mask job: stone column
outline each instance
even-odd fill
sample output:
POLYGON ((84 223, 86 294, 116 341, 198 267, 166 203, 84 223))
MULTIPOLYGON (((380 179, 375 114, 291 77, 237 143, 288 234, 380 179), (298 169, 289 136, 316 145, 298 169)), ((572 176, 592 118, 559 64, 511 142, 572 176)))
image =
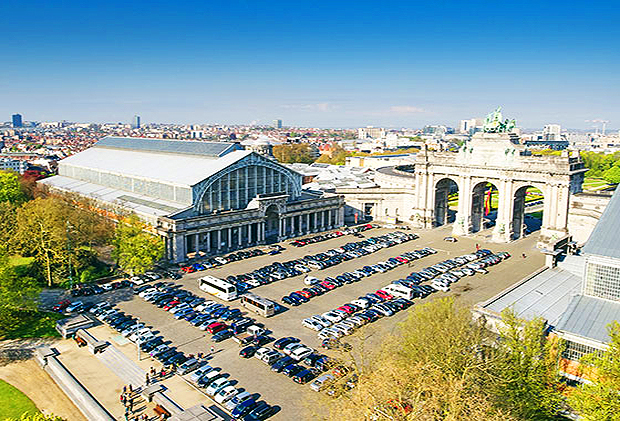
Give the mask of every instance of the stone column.
POLYGON ((314 232, 318 232, 319 231, 318 226, 318 212, 314 212, 313 215, 313 230, 314 232))
POLYGON ((310 232, 310 215, 311 214, 307 213, 305 215, 306 224, 305 227, 305 234, 309 234, 310 232))
POLYGON ((282 228, 280 233, 281 237, 286 238, 287 238, 287 218, 285 217, 283 218, 282 219, 282 228))
POLYGON ((501 180, 498 187, 499 192, 498 205, 496 224, 493 230, 493 240, 499 242, 508 242, 511 240, 513 227, 512 226, 512 213, 514 207, 513 192, 513 183, 506 180, 501 180))
POLYGON ((210 253, 211 251, 211 232, 208 232, 204 235, 206 235, 206 249, 207 253, 210 253))
POLYGON ((217 249, 216 249, 218 253, 221 252, 222 236, 222 231, 223 230, 219 229, 217 231, 217 249))
POLYGON ((231 250, 232 248, 232 227, 228 227, 230 228, 227 228, 228 233, 227 242, 226 247, 227 245, 227 250, 231 250))
POLYGON ((471 177, 467 176, 460 177, 458 189, 459 198, 458 201, 458 208, 455 221, 453 227, 452 233, 456 236, 468 235, 471 231, 471 213, 472 203, 471 205, 472 186, 471 177))
POLYGON ((242 234, 243 226, 239 226, 238 229, 238 245, 240 249, 242 245, 242 234))
POLYGON ((185 238, 183 234, 173 234, 172 242, 173 258, 173 263, 177 263, 182 262, 186 260, 185 242, 185 238))
POLYGON ((247 230, 248 234, 247 235, 247 239, 248 245, 252 244, 252 229, 254 224, 252 223, 247 225, 247 230))
POLYGON ((200 250, 200 234, 198 233, 194 235, 195 237, 195 250, 194 250, 197 254, 200 250))

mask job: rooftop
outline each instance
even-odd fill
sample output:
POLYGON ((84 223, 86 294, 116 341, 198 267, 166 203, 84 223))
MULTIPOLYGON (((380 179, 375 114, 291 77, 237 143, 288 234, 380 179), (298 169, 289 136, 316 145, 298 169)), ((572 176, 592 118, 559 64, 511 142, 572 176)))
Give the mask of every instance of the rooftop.
POLYGON ((616 258, 620 259, 620 243, 618 240, 620 233, 620 184, 616 189, 612 197, 582 250, 584 253, 616 258))
POLYGON ((608 343, 610 339, 606 326, 615 320, 620 320, 620 302, 616 302, 582 295, 573 296, 567 308, 556 326, 556 330, 573 334, 581 337, 595 340, 604 343, 608 343))
POLYGON ((113 137, 109 136, 102 139, 92 146, 96 148, 109 148, 151 152, 167 153, 189 155, 196 155, 214 157, 220 157, 232 151, 243 149, 239 144, 226 142, 208 142, 198 141, 176 140, 145 138, 123 137, 113 137))
POLYGON ((568 306, 572 296, 579 293, 582 278, 570 272, 557 267, 552 269, 546 269, 530 278, 515 285, 480 305, 483 309, 500 314, 504 309, 512 307, 518 317, 528 319, 539 317, 546 319, 549 325, 555 326, 568 306))

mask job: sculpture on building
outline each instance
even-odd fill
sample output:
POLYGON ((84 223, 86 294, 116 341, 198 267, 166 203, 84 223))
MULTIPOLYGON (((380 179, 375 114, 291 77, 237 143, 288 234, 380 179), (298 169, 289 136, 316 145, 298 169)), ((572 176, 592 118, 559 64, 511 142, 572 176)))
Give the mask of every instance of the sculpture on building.
POLYGON ((516 126, 516 121, 513 119, 502 121, 501 107, 498 107, 496 110, 488 114, 485 119, 483 126, 483 131, 487 133, 508 133, 512 131, 516 126))

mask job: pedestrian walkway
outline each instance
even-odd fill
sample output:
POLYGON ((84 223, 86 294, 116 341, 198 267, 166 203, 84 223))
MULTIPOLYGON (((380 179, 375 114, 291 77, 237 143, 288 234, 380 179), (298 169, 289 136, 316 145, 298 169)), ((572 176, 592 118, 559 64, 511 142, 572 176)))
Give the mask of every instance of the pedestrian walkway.
POLYGON ((138 366, 113 345, 109 345, 103 352, 96 354, 103 364, 105 365, 121 379, 122 379, 125 384, 130 384, 136 387, 145 384, 146 372, 138 366))

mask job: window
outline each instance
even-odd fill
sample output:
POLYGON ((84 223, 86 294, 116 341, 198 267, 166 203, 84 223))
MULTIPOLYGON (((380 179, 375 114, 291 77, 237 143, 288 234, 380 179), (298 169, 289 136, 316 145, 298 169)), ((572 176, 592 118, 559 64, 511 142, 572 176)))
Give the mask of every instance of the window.
POLYGON ((620 300, 620 268, 606 264, 594 262, 589 259, 587 264, 586 275, 584 286, 584 294, 595 297, 613 300, 620 300))
POLYGON ((593 353, 600 353, 601 351, 596 348, 579 343, 567 340, 566 343, 566 347, 561 356, 572 361, 578 361, 585 355, 593 353))

